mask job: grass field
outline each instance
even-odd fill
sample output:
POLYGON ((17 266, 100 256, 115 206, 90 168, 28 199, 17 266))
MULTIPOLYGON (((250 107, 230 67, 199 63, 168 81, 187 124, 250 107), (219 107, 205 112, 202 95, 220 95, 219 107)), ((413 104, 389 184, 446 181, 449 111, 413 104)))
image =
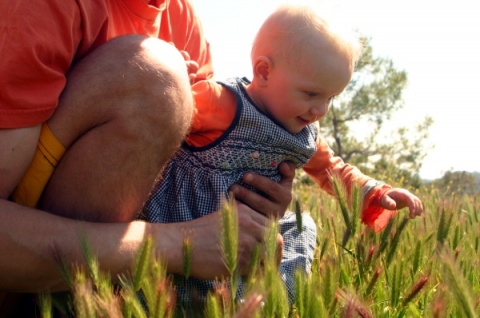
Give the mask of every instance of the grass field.
MULTIPOLYGON (((263 267, 257 267, 249 279, 252 291, 241 304, 234 302, 226 287, 211 294, 205 307, 192 309, 176 305, 172 288, 161 262, 152 256, 151 241, 147 241, 131 276, 121 278, 121 288, 113 287, 111 278, 99 271, 93 255, 89 255, 90 263, 88 269, 74 271, 68 279, 72 282, 72 294, 60 301, 57 296, 43 295, 41 300, 44 317, 50 317, 53 307, 63 307, 65 311, 74 312, 76 317, 261 317, 477 317, 480 312, 480 272, 479 268, 480 230, 480 204, 475 197, 458 197, 453 194, 443 195, 426 187, 416 194, 423 200, 425 211, 424 217, 410 220, 406 209, 399 211, 396 217, 382 233, 374 234, 361 225, 358 217, 350 217, 358 214, 359 207, 318 192, 314 186, 299 183, 294 190, 297 200, 294 209, 308 211, 316 221, 318 229, 317 248, 311 276, 297 275, 297 296, 295 304, 289 306, 283 286, 276 272, 273 258, 275 227, 267 237, 267 256, 263 267), (140 289, 143 293, 142 302, 137 296, 140 289)), ((226 233, 224 245, 228 255, 235 254, 234 235, 226 233)), ((235 231, 230 210, 225 215, 225 227, 235 231)), ((227 264, 231 264, 231 272, 235 273, 234 257, 227 256, 227 264)), ((184 251, 187 260, 189 253, 189 242, 185 242, 184 251)), ((358 202, 354 196, 351 202, 358 202)))

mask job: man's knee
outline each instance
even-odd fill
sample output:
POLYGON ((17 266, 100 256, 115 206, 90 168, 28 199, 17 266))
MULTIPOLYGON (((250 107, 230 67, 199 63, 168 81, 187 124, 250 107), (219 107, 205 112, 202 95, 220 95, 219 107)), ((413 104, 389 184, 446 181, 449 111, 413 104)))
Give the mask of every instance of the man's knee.
POLYGON ((146 138, 151 137, 156 140, 161 139, 165 141, 170 141, 175 145, 179 144, 184 137, 190 125, 193 113, 193 99, 185 62, 182 56, 173 45, 154 38, 139 38, 131 36, 124 39, 119 37, 119 41, 126 40, 120 45, 125 55, 124 61, 119 61, 126 64, 126 68, 120 70, 120 75, 128 80, 118 84, 126 94, 124 99, 109 110, 113 112, 112 116, 118 120, 124 121, 126 129, 130 129, 135 133, 142 131, 146 138), (136 46, 135 52, 128 52, 128 47, 136 46))
POLYGON ((128 131, 150 133, 170 131, 167 137, 179 142, 184 136, 189 126, 193 111, 193 103, 185 61, 174 46, 158 39, 134 35, 116 38, 98 48, 72 67, 67 77, 67 85, 60 98, 58 110, 49 122, 51 128, 62 143, 67 147, 84 133, 106 122, 117 121, 128 131))
POLYGON ((189 127, 193 111, 193 100, 185 62, 181 54, 171 45, 159 40, 136 36, 129 36, 116 39, 98 48, 72 67, 67 77, 67 84, 60 98, 58 108, 48 123, 53 134, 67 150, 52 176, 42 197, 41 207, 48 211, 66 216, 99 221, 121 221, 130 220, 138 210, 148 194, 158 173, 181 143, 189 127))

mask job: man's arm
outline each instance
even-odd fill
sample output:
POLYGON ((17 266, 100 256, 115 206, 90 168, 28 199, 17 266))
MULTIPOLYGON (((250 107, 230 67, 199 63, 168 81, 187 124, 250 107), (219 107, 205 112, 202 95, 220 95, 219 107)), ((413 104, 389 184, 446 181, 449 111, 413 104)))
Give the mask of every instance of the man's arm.
MULTIPOLYGON (((60 256, 66 264, 83 263, 82 239, 86 239, 92 248, 103 270, 107 271, 114 277, 131 269, 135 255, 145 237, 150 235, 155 239, 158 254, 165 259, 168 265, 168 272, 183 274, 183 260, 182 247, 185 230, 194 236, 193 242, 202 242, 195 247, 192 270, 192 276, 208 279, 228 274, 224 265, 217 232, 212 232, 212 228, 218 224, 218 212, 187 223, 153 224, 138 221, 127 223, 95 223, 79 221, 61 217, 45 212, 24 207, 6 200, 25 170, 35 146, 26 147, 25 140, 37 139, 38 128, 25 130, 0 130, 1 149, 17 149, 16 156, 1 156, 2 175, 7 176, 0 179, 0 190, 2 194, 0 201, 0 253, 8 257, 0 257, 0 290, 18 291, 62 290, 68 288, 57 267, 56 260, 60 256)), ((245 205, 239 205, 240 244, 239 251, 239 260, 241 269, 248 270, 248 262, 256 245, 263 241, 263 234, 268 221, 266 216, 274 212, 283 214, 290 201, 291 184, 295 170, 284 166, 281 170, 283 177, 279 184, 254 174, 248 183, 271 195, 270 199, 260 198, 256 193, 240 188, 237 194, 244 202, 256 207, 256 211, 245 205)))
POLYGON ((114 225, 88 224, 59 217, 40 211, 24 207, 7 200, 29 165, 37 144, 40 126, 17 129, 0 129, 0 255, 0 290, 19 291, 53 290, 62 289, 66 287, 55 262, 55 255, 63 257, 69 262, 82 262, 82 251, 81 246, 82 236, 86 236, 102 259, 102 266, 116 273, 126 270, 133 259, 132 256, 145 234, 145 225, 140 223, 136 224, 114 225))
POLYGON ((133 261, 135 253, 138 249, 146 233, 146 224, 141 222, 117 224, 93 223, 82 222, 60 217, 41 211, 30 209, 5 200, 0 200, 0 250, 3 255, 0 259, 0 290, 27 292, 65 290, 67 286, 60 273, 57 261, 62 259, 65 264, 84 263, 82 247, 82 242, 85 237, 99 260, 102 269, 114 275, 128 271, 133 261))
POLYGON ((34 127, 15 129, 0 129, 0 199, 7 199, 19 182, 31 161, 38 141, 41 126, 39 125, 34 127))
POLYGON ((175 266, 175 259, 181 259, 181 240, 179 227, 175 225, 149 228, 146 223, 140 222, 110 224, 102 223, 90 223, 72 220, 41 211, 21 206, 7 200, 27 168, 33 155, 37 143, 40 126, 28 128, 0 130, 0 255, 0 290, 17 291, 61 290, 67 287, 55 261, 62 257, 66 264, 83 263, 82 240, 86 238, 99 260, 102 268, 115 275, 129 270, 133 262, 135 254, 148 233, 157 238, 163 237, 158 250, 172 259, 172 266, 175 266))

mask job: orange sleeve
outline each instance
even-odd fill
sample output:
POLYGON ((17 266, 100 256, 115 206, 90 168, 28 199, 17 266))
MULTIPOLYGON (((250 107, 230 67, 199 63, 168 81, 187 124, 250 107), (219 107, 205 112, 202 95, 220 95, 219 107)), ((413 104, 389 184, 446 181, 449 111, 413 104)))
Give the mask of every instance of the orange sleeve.
POLYGON ((391 211, 383 209, 380 204, 380 199, 390 187, 387 185, 369 187, 370 183, 376 184, 372 178, 363 174, 358 168, 344 162, 340 157, 336 156, 323 138, 320 135, 317 144, 317 151, 313 157, 307 162, 303 169, 321 188, 331 195, 335 195, 331 180, 332 176, 338 176, 344 183, 347 190, 352 189, 353 184, 357 183, 362 187, 362 191, 365 195, 362 216, 362 222, 375 232, 381 231, 388 223, 391 218, 395 215, 395 211, 391 211))
POLYGON ((191 1, 185 0, 171 0, 168 10, 165 11, 162 17, 162 23, 160 29, 160 38, 173 43, 178 50, 182 50, 188 52, 192 60, 196 61, 199 65, 196 81, 213 78, 213 66, 209 43, 206 38, 199 18, 196 14, 191 1))
POLYGON ((195 83, 192 87, 192 90, 196 106, 195 113, 189 136, 187 138, 187 144, 198 147, 205 146, 218 139, 230 125, 234 119, 237 107, 237 102, 235 96, 231 91, 220 84, 212 80, 206 80, 195 83))
POLYGON ((329 194, 334 195, 331 179, 331 175, 337 175, 344 182, 347 189, 352 187, 355 182, 363 186, 367 181, 373 179, 361 173, 359 169, 352 165, 346 163, 339 157, 335 155, 323 137, 319 136, 319 140, 317 142, 317 151, 313 157, 306 164, 303 169, 319 186, 329 194))
POLYGON ((379 186, 376 186, 367 193, 364 200, 364 207, 362 213, 362 223, 366 224, 366 225, 376 233, 382 231, 388 224, 391 218, 396 215, 396 210, 390 210, 384 209, 381 205, 381 199, 386 192, 392 188, 387 185, 383 184, 379 186))
POLYGON ((65 74, 69 68, 74 56, 81 38, 80 29, 81 21, 76 2, 58 0, 50 1, 19 1, 0 1, 1 20, 0 25, 0 55, 2 59, 0 66, 0 128, 13 128, 37 125, 47 120, 51 115, 56 107, 58 98, 66 83, 65 74))

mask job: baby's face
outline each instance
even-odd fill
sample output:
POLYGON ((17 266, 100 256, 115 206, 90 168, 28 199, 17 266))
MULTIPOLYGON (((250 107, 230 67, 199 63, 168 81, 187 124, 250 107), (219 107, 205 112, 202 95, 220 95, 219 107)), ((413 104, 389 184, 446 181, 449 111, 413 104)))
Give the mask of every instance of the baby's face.
POLYGON ((286 61, 275 64, 268 78, 268 85, 263 97, 265 111, 291 133, 298 133, 306 126, 319 120, 326 114, 333 98, 343 91, 351 79, 353 68, 350 57, 337 51, 333 50, 312 47, 308 49, 300 50, 286 61))

